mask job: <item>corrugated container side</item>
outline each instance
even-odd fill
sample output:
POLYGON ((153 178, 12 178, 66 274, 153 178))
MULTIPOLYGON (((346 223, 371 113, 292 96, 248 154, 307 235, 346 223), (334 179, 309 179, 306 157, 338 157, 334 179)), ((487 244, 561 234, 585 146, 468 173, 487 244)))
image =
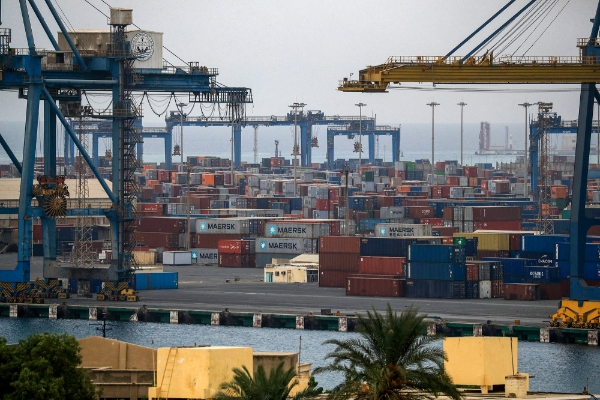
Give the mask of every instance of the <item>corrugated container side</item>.
POLYGON ((346 253, 319 253, 319 268, 323 271, 327 270, 344 271, 356 273, 359 271, 359 263, 360 257, 358 254, 346 253))
POLYGON ((405 280, 401 279, 393 279, 386 277, 376 278, 372 276, 367 277, 353 276, 347 278, 346 295, 355 296, 389 297, 404 297, 405 293, 405 280))
POLYGON ((176 289, 178 288, 178 272, 159 272, 143 273, 137 272, 135 275, 135 290, 153 290, 176 289))
POLYGON ((360 254, 360 237, 352 236, 323 236, 319 238, 319 253, 349 253, 360 254))
POLYGON ((407 277, 410 279, 435 280, 466 281, 466 268, 465 264, 438 263, 426 262, 417 262, 409 261, 407 264, 407 277))
POLYGON ((360 257, 359 268, 359 274, 373 274, 394 275, 405 276, 405 266, 406 258, 402 257, 368 257, 360 257))
POLYGON ((524 283, 505 283, 503 286, 503 294, 505 300, 510 300, 531 301, 540 300, 540 288, 538 284, 524 283))
POLYGON ((421 261, 445 263, 464 263, 466 260, 465 250, 464 246, 446 245, 436 245, 432 244, 428 245, 418 244, 410 244, 408 252, 408 261, 421 261))
POLYGON ((332 270, 327 271, 319 270, 319 287, 332 287, 345 288, 347 284, 347 276, 351 273, 346 271, 332 270))

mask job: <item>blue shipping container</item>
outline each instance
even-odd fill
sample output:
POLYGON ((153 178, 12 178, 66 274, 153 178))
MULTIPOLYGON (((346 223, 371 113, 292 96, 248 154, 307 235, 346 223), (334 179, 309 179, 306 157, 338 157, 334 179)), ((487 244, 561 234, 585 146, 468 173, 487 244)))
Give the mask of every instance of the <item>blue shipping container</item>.
MULTIPOLYGON (((600 244, 594 243, 587 243, 585 246, 585 256, 584 261, 589 262, 600 262, 600 244)), ((558 243, 556 246, 556 252, 555 259, 558 261, 569 261, 570 257, 570 243, 558 243)))
POLYGON ((466 261, 465 246, 449 245, 430 245, 414 244, 409 247, 408 256, 408 261, 421 261, 441 263, 463 263, 466 261))
POLYGON ((135 290, 153 290, 176 289, 178 288, 178 272, 153 272, 151 273, 139 273, 135 274, 135 283, 136 285, 135 290))
POLYGON ((539 266, 527 266, 526 269, 525 279, 526 283, 560 283, 560 275, 559 268, 552 266, 553 267, 539 266))
POLYGON ((509 275, 514 276, 521 276, 525 275, 525 267, 538 265, 537 260, 533 259, 523 258, 510 258, 488 257, 484 257, 483 260, 486 261, 498 261, 502 263, 503 267, 503 275, 505 276, 509 275))
POLYGON ((521 239, 521 250, 525 252, 552 253, 556 252, 556 243, 564 243, 569 241, 569 236, 565 235, 523 235, 521 239))
POLYGON ((465 264, 459 263, 445 263, 423 262, 414 262, 412 261, 407 264, 407 277, 411 279, 457 281, 466 281, 466 268, 465 264))

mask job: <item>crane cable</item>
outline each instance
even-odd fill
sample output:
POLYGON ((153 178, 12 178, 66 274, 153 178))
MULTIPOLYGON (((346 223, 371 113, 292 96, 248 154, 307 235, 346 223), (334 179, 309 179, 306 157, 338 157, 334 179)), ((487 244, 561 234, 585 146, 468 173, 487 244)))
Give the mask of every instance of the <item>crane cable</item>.
POLYGON ((534 46, 541 37, 554 22, 559 15, 561 14, 565 7, 569 4, 571 0, 567 0, 567 1, 565 4, 546 28, 538 37, 534 42, 523 54, 523 56, 534 46))
POLYGON ((62 9, 59 3, 58 4, 58 0, 54 0, 64 18, 64 19, 59 16, 59 17, 64 24, 66 19, 66 22, 72 31, 74 31, 75 30, 73 26, 70 22, 68 18, 62 9))

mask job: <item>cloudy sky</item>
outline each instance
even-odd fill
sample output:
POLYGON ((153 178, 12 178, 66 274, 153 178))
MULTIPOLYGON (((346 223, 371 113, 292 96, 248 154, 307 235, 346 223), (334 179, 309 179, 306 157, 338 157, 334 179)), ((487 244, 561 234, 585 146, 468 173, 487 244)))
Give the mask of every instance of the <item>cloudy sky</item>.
MULTIPOLYGON (((556 111, 568 119, 576 119, 578 103, 577 86, 540 85, 536 86, 456 86, 404 84, 405 89, 394 90, 386 94, 350 94, 336 91, 338 81, 366 66, 382 63, 391 55, 444 55, 507 2, 498 0, 461 0, 329 1, 307 0, 300 1, 158 0, 106 0, 113 6, 133 8, 134 22, 144 29, 164 32, 164 45, 183 59, 220 69, 219 82, 229 86, 252 87, 255 104, 247 109, 250 115, 281 115, 288 111, 288 105, 296 101, 307 103, 307 109, 319 109, 328 114, 350 115, 359 112, 354 103, 365 102, 364 114, 377 114, 378 121, 393 123, 422 123, 430 120, 432 110, 425 104, 434 100, 442 105, 436 109, 436 122, 454 123, 460 120, 460 101, 466 102, 464 122, 473 123, 485 120, 495 123, 513 123, 522 121, 524 113, 518 102, 554 101, 556 111)), ((535 42, 526 55, 577 56, 576 39, 589 35, 596 4, 591 0, 539 0, 540 6, 555 6, 526 42, 517 50, 525 35, 506 51, 520 55, 535 42)), ((107 29, 106 18, 83 0, 54 0, 75 29, 107 29)), ((12 27, 12 47, 26 47, 18 2, 2 2, 2 27, 12 27)), ((2 93, 0 99, 3 110, 0 120, 14 120, 24 113, 24 100, 15 101, 15 93, 2 93)), ((37 47, 51 47, 39 24, 33 20, 37 47)), ((526 4, 527 0, 517 0, 506 12, 507 17, 526 4)), ((470 45, 456 52, 463 55, 488 35, 481 34, 470 45)), ((101 0, 87 1, 108 15, 108 6, 101 0)), ((163 56, 176 65, 182 63, 165 51, 163 56)), ((146 113, 147 121, 162 121, 159 117, 146 113)), ((41 9, 47 8, 42 0, 38 0, 41 9)), ((51 21, 52 30, 57 31, 57 25, 51 21)))

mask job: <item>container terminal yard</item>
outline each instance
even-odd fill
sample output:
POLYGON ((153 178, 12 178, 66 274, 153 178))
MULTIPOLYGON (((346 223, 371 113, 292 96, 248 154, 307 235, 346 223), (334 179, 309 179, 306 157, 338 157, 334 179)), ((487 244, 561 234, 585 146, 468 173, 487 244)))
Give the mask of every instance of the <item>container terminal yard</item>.
MULTIPOLYGON (((589 38, 576 40, 580 56, 507 59, 490 54, 474 55, 483 43, 463 58, 453 55, 465 42, 443 57, 392 57, 385 63, 360 70, 357 80, 341 79, 338 91, 380 93, 401 82, 488 84, 534 83, 582 85, 577 120, 565 120, 551 103, 524 103, 529 148, 512 163, 467 165, 461 160, 436 160, 432 125, 432 158, 401 161, 400 128, 377 124, 375 118, 362 115, 363 102, 358 104, 359 115, 342 116, 304 110, 306 104, 295 102, 286 116, 247 117, 245 106, 253 102, 251 88, 226 86, 215 81, 219 70, 191 62, 179 67, 162 63, 162 33, 134 29, 131 9, 110 8, 109 28, 104 31, 67 30, 51 4, 48 8, 61 30, 55 39, 39 12, 34 13, 50 39, 53 50, 37 49, 26 5, 21 4, 28 49, 11 48, 11 28, 0 28, 1 90, 14 90, 28 103, 21 161, 0 135, 0 143, 13 164, 0 166, 0 233, 0 315, 63 318, 106 318, 321 329, 352 330, 356 313, 388 303, 399 308, 413 304, 434 317, 434 328, 449 335, 511 335, 526 339, 597 344, 600 325, 600 229, 595 221, 600 195, 598 165, 590 162, 590 141, 600 128, 593 115, 599 49, 600 2, 589 38), (241 127, 293 126, 294 138, 292 157, 282 157, 276 146, 274 157, 258 159, 255 143, 253 163, 241 159, 241 127), (218 106, 225 110, 218 118, 185 114, 182 102, 165 118, 166 128, 144 128, 141 102, 145 97, 166 94, 193 104, 218 106), (227 126, 231 128, 231 158, 215 157, 206 149, 185 148, 181 139, 184 126, 227 126), (164 162, 143 162, 143 138, 161 137, 165 145, 164 162), (319 124, 327 127, 327 162, 312 163, 311 151, 320 144, 311 129, 319 124), (551 153, 550 136, 572 134, 576 143, 573 155, 551 153), (355 159, 335 158, 335 137, 341 135, 354 139, 355 159), (385 162, 374 155, 378 135, 392 136, 392 160, 385 162), (94 109, 87 100, 87 92, 106 96, 113 104, 104 110, 94 109), (43 109, 43 151, 36 153, 40 105, 43 109), (57 124, 65 130, 65 143, 57 143, 57 124), (111 142, 104 155, 99 154, 98 140, 111 142), (368 156, 363 158, 363 135, 368 144, 368 156)), ((489 151, 489 124, 481 122, 480 149, 489 151)), ((518 17, 532 2, 506 23, 518 17)))

